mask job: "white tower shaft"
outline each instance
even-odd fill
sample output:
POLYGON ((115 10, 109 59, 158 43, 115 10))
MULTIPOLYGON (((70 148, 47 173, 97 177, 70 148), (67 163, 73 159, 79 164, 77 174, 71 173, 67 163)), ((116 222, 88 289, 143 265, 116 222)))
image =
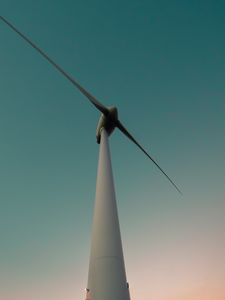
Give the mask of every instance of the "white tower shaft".
POLYGON ((96 191, 96 195, 93 224, 90 260, 87 291, 86 299, 95 300, 130 300, 128 284, 127 285, 125 270, 122 246, 117 209, 114 187, 111 163, 107 132, 103 128, 101 132, 101 137, 98 169, 96 191))

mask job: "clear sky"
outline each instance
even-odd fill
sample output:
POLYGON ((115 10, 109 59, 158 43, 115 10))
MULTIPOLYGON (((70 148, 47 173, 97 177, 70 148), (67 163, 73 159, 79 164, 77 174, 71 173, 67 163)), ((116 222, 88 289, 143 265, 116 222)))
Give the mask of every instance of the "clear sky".
MULTIPOLYGON (((158 161, 185 194, 182 198, 166 179, 144 155, 119 132, 115 132, 110 139, 111 150, 127 275, 133 300, 225 300, 225 294, 225 133, 225 1, 192 0, 188 1, 81 0, 71 1, 45 0, 33 1, 0 0, 0 12, 43 48, 52 57, 100 100, 107 105, 117 105, 120 118, 139 141, 158 161)), ((33 50, 4 24, 0 23, 0 174, 1 181, 0 196, 0 300, 73 300, 84 299, 87 279, 92 217, 98 156, 98 146, 95 141, 95 130, 99 115, 80 93, 33 50)))

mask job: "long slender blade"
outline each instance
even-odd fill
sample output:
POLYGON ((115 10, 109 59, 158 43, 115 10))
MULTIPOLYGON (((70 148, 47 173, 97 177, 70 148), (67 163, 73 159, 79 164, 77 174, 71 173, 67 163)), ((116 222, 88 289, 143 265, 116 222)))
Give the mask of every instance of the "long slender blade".
POLYGON ((109 114, 108 113, 108 109, 92 95, 86 90, 70 75, 66 72, 55 62, 40 48, 32 41, 7 20, 4 17, 0 16, 0 19, 7 25, 15 32, 24 40, 37 51, 54 67, 66 78, 76 87, 77 87, 82 94, 85 95, 94 106, 105 115, 109 114))
POLYGON ((182 195, 182 193, 180 189, 177 186, 163 170, 158 164, 146 151, 134 138, 127 130, 122 124, 119 120, 118 120, 116 124, 117 128, 130 139, 133 143, 137 145, 142 152, 152 161, 165 176, 181 195, 182 195))

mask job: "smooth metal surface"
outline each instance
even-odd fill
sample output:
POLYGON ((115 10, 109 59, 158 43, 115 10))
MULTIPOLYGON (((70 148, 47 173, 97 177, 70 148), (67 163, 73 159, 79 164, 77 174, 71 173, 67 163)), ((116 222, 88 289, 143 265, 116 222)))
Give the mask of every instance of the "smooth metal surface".
POLYGON ((123 254, 120 231, 117 208, 112 171, 109 146, 108 141, 108 136, 104 127, 101 131, 101 137, 98 169, 96 191, 96 196, 92 232, 92 237, 89 270, 86 300, 130 300, 129 291, 127 284, 123 254))

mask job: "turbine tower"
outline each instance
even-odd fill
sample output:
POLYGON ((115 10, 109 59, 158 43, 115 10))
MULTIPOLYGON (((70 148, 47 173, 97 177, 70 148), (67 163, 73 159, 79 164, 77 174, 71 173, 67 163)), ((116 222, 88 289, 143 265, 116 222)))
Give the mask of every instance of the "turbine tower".
POLYGON ((108 135, 106 130, 102 127, 101 132, 101 137, 96 189, 96 196, 93 221, 91 249, 90 258, 88 279, 88 283, 86 291, 86 300, 116 300, 130 300, 129 287, 126 278, 124 262, 120 232, 119 223, 116 200, 114 187, 112 170, 108 140, 108 135))
POLYGON ((109 147, 108 142, 108 138, 116 127, 145 154, 166 177, 181 195, 181 191, 159 165, 146 151, 128 131, 118 118, 118 112, 116 107, 106 107, 84 88, 71 76, 53 60, 40 48, 5 18, 0 15, 0 19, 30 45, 79 90, 101 114, 97 129, 96 138, 100 146, 95 205, 93 223, 91 248, 88 281, 86 292, 86 300, 130 300, 129 290, 129 286, 126 280, 126 276, 124 262, 120 232, 115 194, 112 171, 109 147))

